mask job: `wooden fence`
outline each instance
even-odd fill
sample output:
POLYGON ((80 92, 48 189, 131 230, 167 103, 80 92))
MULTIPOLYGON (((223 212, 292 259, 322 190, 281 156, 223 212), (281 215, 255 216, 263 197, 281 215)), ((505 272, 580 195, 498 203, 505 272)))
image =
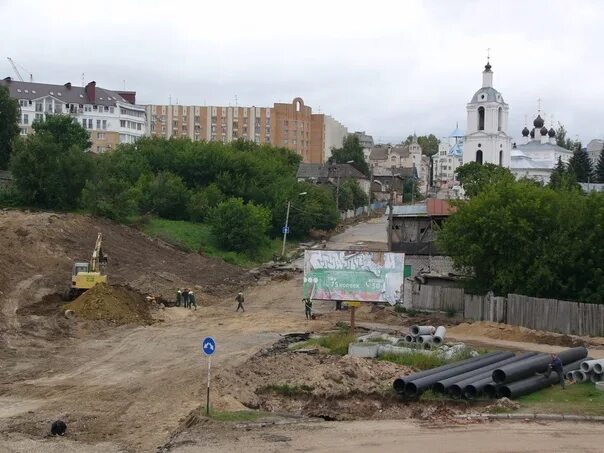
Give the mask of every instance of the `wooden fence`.
POLYGON ((589 304, 551 299, 545 299, 513 294, 509 294, 507 298, 464 294, 464 289, 422 285, 418 291, 414 291, 412 297, 412 307, 420 310, 443 311, 454 309, 458 314, 462 314, 464 318, 479 321, 489 321, 525 327, 532 329, 550 331, 575 335, 604 336, 604 305, 589 304))

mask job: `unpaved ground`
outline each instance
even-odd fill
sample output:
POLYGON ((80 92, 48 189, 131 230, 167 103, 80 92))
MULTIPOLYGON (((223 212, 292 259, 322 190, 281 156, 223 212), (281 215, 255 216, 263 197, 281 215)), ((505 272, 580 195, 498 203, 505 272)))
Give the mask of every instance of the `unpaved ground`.
POLYGON ((396 452, 465 453, 505 453, 524 452, 539 453, 564 452, 601 453, 604 436, 604 425, 599 424, 514 422, 445 426, 440 425, 434 426, 429 422, 420 423, 406 420, 362 420, 364 421, 305 423, 285 425, 251 426, 232 425, 212 430, 209 426, 200 426, 190 430, 179 437, 169 451, 176 453, 221 452, 229 453, 250 452, 262 452, 307 451, 333 453, 359 451, 370 453, 396 452))
MULTIPOLYGON (((314 308, 322 314, 316 321, 304 321, 300 277, 246 289, 246 313, 235 313, 232 297, 211 297, 231 290, 249 281, 248 274, 237 268, 196 255, 186 255, 127 228, 87 217, 47 214, 0 214, 0 260, 13 260, 0 269, 0 297, 4 326, 0 349, 0 451, 71 452, 153 451, 172 437, 175 451, 281 451, 295 449, 334 451, 357 449, 399 450, 406 436, 417 445, 434 435, 438 439, 431 451, 469 451, 460 447, 472 445, 472 451, 492 451, 490 439, 496 437, 472 433, 463 442, 454 443, 466 431, 426 430, 422 422, 390 421, 299 425, 263 430, 205 422, 172 436, 205 399, 205 361, 200 354, 200 338, 213 334, 219 346, 212 362, 217 383, 226 383, 251 356, 275 343, 283 332, 332 330, 335 323, 349 320, 346 312, 333 313, 331 304, 316 304, 314 308), (52 293, 43 300, 49 305, 27 306, 64 285, 74 258, 88 257, 98 230, 105 232, 113 282, 127 282, 145 293, 155 286, 169 290, 175 286, 201 286, 209 296, 198 297, 203 306, 196 312, 174 307, 158 312, 158 321, 149 326, 126 325, 117 327, 80 319, 69 320, 62 317, 61 304, 52 293), (60 417, 68 423, 68 437, 59 439, 45 438, 50 422, 60 417)), ((537 452, 556 431, 545 430, 539 425, 527 425, 529 444, 519 444, 516 433, 500 451, 525 451, 534 445, 537 452)), ((363 308, 358 314, 358 323, 369 322, 400 330, 405 320, 395 314, 363 308)), ((234 410, 243 408, 235 390, 217 385, 212 396, 215 409, 234 410)), ((580 436, 583 431, 562 426, 559 445, 567 451, 584 451, 590 436, 580 436)), ((346 384, 345 369, 355 369, 344 362, 333 372, 334 384, 346 384)), ((286 375, 293 362, 284 362, 281 368, 275 363, 270 373, 286 375)), ((378 397, 366 409, 375 413, 388 408, 378 397)), ((354 418, 362 416, 364 396, 346 400, 361 407, 354 418)), ((516 342, 515 346, 533 349, 533 344, 516 342)), ((434 408, 438 421, 443 419, 438 406, 434 408)), ((419 419, 433 416, 421 413, 419 419)))

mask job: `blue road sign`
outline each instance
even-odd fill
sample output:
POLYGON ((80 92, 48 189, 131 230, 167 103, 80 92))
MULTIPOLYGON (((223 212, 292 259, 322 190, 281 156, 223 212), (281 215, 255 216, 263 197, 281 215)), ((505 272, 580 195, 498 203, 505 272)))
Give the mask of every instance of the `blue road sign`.
POLYGON ((207 337, 202 340, 202 349, 204 354, 208 356, 210 356, 214 354, 216 348, 216 344, 215 340, 211 337, 207 337))
POLYGON ((285 234, 289 234, 289 227, 284 226, 283 228, 282 226, 282 233, 285 234))

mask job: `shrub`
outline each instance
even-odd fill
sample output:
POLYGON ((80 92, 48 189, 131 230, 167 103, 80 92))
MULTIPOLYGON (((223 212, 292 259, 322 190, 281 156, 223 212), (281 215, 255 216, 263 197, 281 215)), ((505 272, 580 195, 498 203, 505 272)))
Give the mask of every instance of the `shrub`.
POLYGON ((210 211, 209 220, 213 232, 221 246, 227 250, 255 252, 264 246, 267 241, 267 233, 270 223, 270 212, 265 207, 254 205, 252 202, 245 204, 241 198, 231 198, 222 202, 210 211))
POLYGON ((154 177, 150 175, 145 175, 139 179, 137 185, 142 195, 140 203, 140 207, 143 213, 153 212, 164 218, 176 220, 182 220, 188 218, 187 205, 189 198, 189 194, 188 190, 180 177, 170 172, 165 171, 158 174, 154 177))

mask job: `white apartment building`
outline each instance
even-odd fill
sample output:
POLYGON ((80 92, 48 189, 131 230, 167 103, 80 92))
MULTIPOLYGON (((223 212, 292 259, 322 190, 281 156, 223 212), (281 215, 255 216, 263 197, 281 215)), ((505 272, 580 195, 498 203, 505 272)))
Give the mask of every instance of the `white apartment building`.
POLYGON ((21 109, 19 121, 22 136, 32 132, 32 123, 36 120, 44 120, 49 115, 59 114, 72 115, 90 134, 91 152, 102 153, 111 150, 121 143, 132 143, 146 134, 146 116, 144 107, 135 104, 136 93, 131 91, 113 91, 98 87, 93 80, 84 87, 78 87, 71 84, 57 85, 16 81, 8 77, 0 81, 0 85, 8 88, 11 97, 18 100, 21 109))

